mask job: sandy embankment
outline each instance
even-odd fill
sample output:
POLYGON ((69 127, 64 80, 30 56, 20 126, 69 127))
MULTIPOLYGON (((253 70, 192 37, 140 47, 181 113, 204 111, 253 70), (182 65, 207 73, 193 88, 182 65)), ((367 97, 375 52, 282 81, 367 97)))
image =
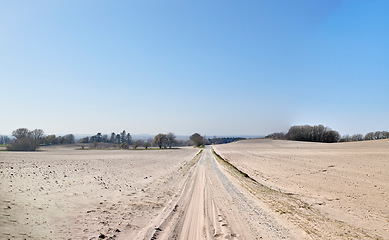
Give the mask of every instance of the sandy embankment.
POLYGON ((287 219, 303 229, 315 238, 337 239, 341 238, 350 239, 389 239, 389 140, 379 140, 373 141, 329 144, 286 141, 258 140, 247 140, 234 143, 213 146, 217 153, 258 182, 274 190, 272 194, 267 195, 259 192, 254 193, 260 198, 287 219), (296 208, 293 204, 299 202, 300 206, 296 208), (281 192, 276 197, 275 192, 281 192), (282 211, 280 206, 283 205, 282 211))
POLYGON ((174 197, 190 166, 191 161, 199 150, 192 148, 183 148, 175 150, 128 151, 122 150, 75 150, 71 148, 45 148, 40 152, 0 152, 0 239, 98 239, 99 235, 103 234, 107 237, 115 235, 120 239, 134 239, 140 230, 148 225, 151 219, 160 214, 174 197))

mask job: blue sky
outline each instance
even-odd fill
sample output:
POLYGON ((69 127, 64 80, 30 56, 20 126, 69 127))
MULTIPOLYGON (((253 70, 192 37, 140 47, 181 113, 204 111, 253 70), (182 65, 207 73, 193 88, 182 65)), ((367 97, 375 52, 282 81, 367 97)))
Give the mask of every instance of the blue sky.
POLYGON ((380 130, 389 130, 389 10, 389 1, 356 0, 236 1, 68 1, 0 1, 0 77, 1 111, 0 134, 9 134, 18 127, 41 128, 47 133, 108 133, 125 129, 134 134, 168 132, 185 135, 195 132, 210 135, 260 135, 278 131, 287 131, 292 124, 322 124, 337 130, 342 134, 364 133, 380 130))

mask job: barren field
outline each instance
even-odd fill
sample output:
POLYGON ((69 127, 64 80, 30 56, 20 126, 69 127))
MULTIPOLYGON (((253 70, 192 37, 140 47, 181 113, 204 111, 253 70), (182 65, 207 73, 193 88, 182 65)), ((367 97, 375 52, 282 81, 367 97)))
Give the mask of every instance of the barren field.
POLYGON ((0 152, 1 194, 0 235, 1 239, 176 239, 188 240, 207 239, 307 239, 307 234, 293 225, 285 221, 242 187, 244 179, 220 159, 216 160, 209 147, 203 150, 192 148, 184 148, 172 150, 129 151, 121 150, 75 150, 71 148, 56 148, 50 147, 38 152, 0 152))
POLYGON ((175 197, 181 186, 188 170, 193 166, 192 159, 199 150, 192 148, 185 148, 170 150, 127 151, 123 150, 74 150, 75 146, 66 148, 62 147, 43 148, 38 152, 0 152, 0 239, 97 239, 101 236, 107 238, 115 236, 120 239, 142 239, 138 235, 141 230, 146 227, 154 217, 159 215, 175 197))
POLYGON ((318 239, 389 239, 389 140, 378 140, 372 141, 328 144, 324 143, 314 143, 273 140, 248 140, 227 144, 214 146, 215 151, 230 163, 249 176, 245 181, 240 181, 241 185, 283 218, 308 233, 311 238, 318 239))
POLYGON ((229 144, 212 146, 216 153, 208 145, 203 151, 192 147, 167 150, 74 150, 75 146, 43 148, 40 152, 0 152, 0 239, 142 239, 146 240, 167 239, 248 239, 389 239, 388 229, 389 219, 388 199, 389 183, 389 140, 378 141, 330 144, 264 140, 247 140, 229 144))

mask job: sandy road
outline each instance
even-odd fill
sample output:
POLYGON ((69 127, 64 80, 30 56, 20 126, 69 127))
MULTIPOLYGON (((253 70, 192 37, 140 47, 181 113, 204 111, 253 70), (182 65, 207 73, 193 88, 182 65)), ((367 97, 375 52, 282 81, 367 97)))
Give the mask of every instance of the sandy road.
POLYGON ((186 181, 182 189, 180 197, 171 211, 158 225, 153 225, 155 230, 152 235, 146 235, 145 239, 238 239, 300 239, 305 238, 303 234, 298 234, 296 229, 290 229, 293 227, 279 218, 241 187, 238 180, 231 177, 225 170, 216 160, 211 152, 208 146, 203 152, 201 158, 193 168, 186 181))
POLYGON ((209 175, 212 174, 211 169, 208 165, 211 159, 211 155, 209 149, 204 151, 204 152, 195 170, 192 181, 190 181, 190 187, 181 200, 183 206, 185 207, 184 212, 175 230, 178 239, 212 239, 215 237, 224 236, 233 239, 237 236, 230 227, 225 219, 215 204, 216 199, 213 195, 213 183, 209 175))

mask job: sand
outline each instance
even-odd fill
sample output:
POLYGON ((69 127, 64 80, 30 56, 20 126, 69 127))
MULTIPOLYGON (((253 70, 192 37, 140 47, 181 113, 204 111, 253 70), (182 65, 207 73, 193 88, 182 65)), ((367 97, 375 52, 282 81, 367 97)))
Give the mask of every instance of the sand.
POLYGON ((0 152, 0 239, 96 239, 103 234, 107 238, 114 236, 120 239, 134 239, 138 232, 149 224, 151 219, 159 215, 168 204, 180 187, 180 183, 184 178, 183 170, 190 168, 188 164, 199 150, 192 148, 183 148, 171 150, 76 150, 72 147, 47 147, 38 152, 0 152))
POLYGON ((184 240, 215 239, 307 239, 301 230, 286 222, 251 195, 240 184, 245 181, 234 175, 222 161, 216 160, 209 147, 203 150, 192 148, 183 148, 171 150, 130 151, 122 150, 76 150, 72 148, 53 147, 45 148, 40 152, 0 152, 1 192, 0 239, 165 239, 180 239, 184 240))
POLYGON ((166 150, 75 150, 75 146, 47 147, 38 152, 0 152, 0 239, 193 239, 389 239, 388 225, 389 221, 388 195, 389 187, 389 140, 332 144, 263 140, 248 140, 222 145, 208 146, 202 150, 190 147, 166 150), (212 153, 212 147, 222 158, 212 153))
POLYGON ((239 176, 235 177, 234 174, 222 160, 216 160, 211 151, 210 147, 206 147, 202 153, 197 157, 198 161, 190 171, 176 201, 173 203, 171 208, 154 221, 146 234, 139 234, 146 239, 173 239, 186 240, 209 239, 244 239, 248 240, 255 239, 309 239, 307 234, 300 229, 282 219, 245 190, 240 184, 244 182, 239 176))
POLYGON ((340 143, 314 143, 273 140, 248 140, 227 144, 214 146, 215 151, 232 164, 255 180, 266 188, 275 190, 268 194, 264 194, 264 190, 260 191, 252 190, 255 195, 283 217, 306 231, 312 238, 319 239, 389 239, 389 140, 380 140, 360 142, 340 143), (274 192, 279 192, 278 196, 274 192))

